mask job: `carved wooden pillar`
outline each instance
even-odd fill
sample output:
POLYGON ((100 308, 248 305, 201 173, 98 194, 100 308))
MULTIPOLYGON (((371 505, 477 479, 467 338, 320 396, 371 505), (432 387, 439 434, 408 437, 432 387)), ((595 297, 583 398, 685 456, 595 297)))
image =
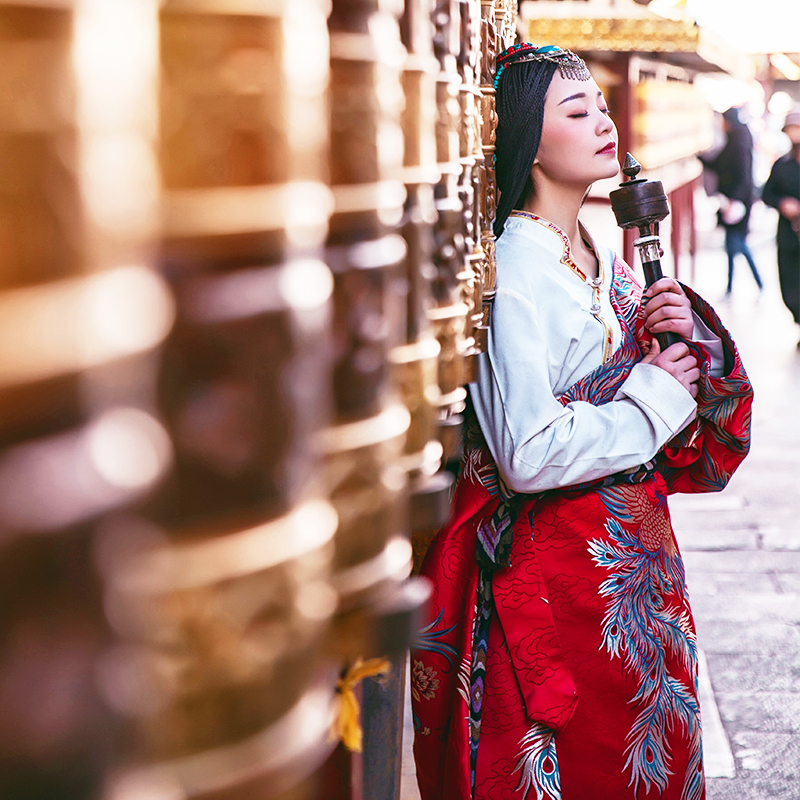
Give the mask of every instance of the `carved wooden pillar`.
POLYGON ((171 457, 169 438, 155 416, 154 390, 157 349, 172 323, 173 303, 165 284, 152 269, 158 195, 153 102, 156 68, 156 4, 124 0, 0 3, 0 248, 0 583, 2 590, 0 625, 0 795, 7 800, 34 797, 96 798, 120 745, 117 723, 102 698, 104 660, 110 641, 96 566, 103 553, 92 533, 96 520, 136 501, 163 476, 171 457))
POLYGON ((329 755, 335 675, 326 665, 324 648, 337 598, 329 584, 336 513, 326 501, 315 435, 329 421, 331 274, 321 257, 332 200, 326 182, 328 47, 325 1, 163 0, 158 18, 160 37, 152 49, 160 64, 160 179, 162 183, 160 269, 176 297, 176 323, 162 349, 157 388, 158 409, 174 447, 173 471, 152 499, 128 515, 105 520, 102 545, 107 607, 121 642, 108 656, 106 673, 119 710, 131 720, 130 763, 109 782, 108 800, 155 800, 179 795, 190 800, 317 797, 314 769, 329 755))

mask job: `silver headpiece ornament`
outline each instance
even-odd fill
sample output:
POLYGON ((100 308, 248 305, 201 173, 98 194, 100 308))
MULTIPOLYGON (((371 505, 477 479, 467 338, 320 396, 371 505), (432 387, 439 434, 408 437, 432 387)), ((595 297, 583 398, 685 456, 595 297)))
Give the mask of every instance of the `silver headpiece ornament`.
POLYGON ((538 47, 530 43, 521 43, 508 48, 497 57, 497 69, 494 81, 495 90, 502 74, 508 66, 529 61, 551 62, 557 65, 563 78, 583 81, 589 80, 591 76, 583 60, 573 52, 553 45, 538 47))

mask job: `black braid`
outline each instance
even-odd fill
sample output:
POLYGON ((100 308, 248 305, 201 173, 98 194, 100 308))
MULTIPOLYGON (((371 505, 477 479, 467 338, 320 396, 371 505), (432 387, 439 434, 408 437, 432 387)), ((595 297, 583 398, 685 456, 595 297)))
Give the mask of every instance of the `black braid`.
POLYGON ((531 172, 541 139, 545 97, 553 76, 558 68, 557 64, 546 61, 527 61, 511 65, 503 71, 497 86, 496 103, 498 119, 495 156, 496 180, 499 197, 494 225, 494 234, 498 238, 503 230, 505 222, 513 209, 522 207, 532 190, 531 172))

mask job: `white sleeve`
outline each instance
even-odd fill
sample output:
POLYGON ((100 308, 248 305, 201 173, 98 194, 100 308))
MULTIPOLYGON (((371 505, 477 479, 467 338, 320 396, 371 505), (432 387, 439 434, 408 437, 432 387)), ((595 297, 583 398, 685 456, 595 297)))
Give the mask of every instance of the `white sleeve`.
POLYGON ((651 460, 661 447, 695 417, 696 402, 677 380, 656 366, 636 364, 612 401, 600 407, 580 400, 563 406, 554 396, 552 387, 557 383, 558 358, 552 364, 534 303, 512 290, 498 288, 490 333, 488 354, 481 357, 478 382, 470 388, 474 406, 483 434, 502 477, 511 489, 520 492, 537 492, 600 478, 651 460))
POLYGON ((695 312, 692 312, 694 325, 693 329, 692 340, 702 345, 708 354, 710 359, 709 370, 709 375, 714 378, 723 377, 725 373, 724 364, 723 346, 721 339, 712 332, 695 312))

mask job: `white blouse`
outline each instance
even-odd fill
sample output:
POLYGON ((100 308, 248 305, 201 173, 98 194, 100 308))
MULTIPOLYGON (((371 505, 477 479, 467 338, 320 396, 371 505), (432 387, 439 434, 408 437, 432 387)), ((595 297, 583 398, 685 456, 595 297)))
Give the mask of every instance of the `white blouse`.
MULTIPOLYGON (((564 406, 555 398, 606 360, 621 343, 621 326, 609 300, 614 256, 610 249, 597 247, 582 227, 582 232, 599 258, 598 280, 584 279, 571 261, 568 238, 558 227, 544 220, 512 215, 497 243, 497 291, 492 313, 488 353, 480 357, 478 381, 471 386, 471 397, 480 426, 503 480, 515 492, 537 492, 600 478, 647 462, 696 416, 696 403, 687 390, 667 372, 650 364, 636 364, 612 401, 600 407, 580 400, 564 406)), ((722 344, 695 316, 695 334, 712 356, 712 373, 721 373, 722 344)))

